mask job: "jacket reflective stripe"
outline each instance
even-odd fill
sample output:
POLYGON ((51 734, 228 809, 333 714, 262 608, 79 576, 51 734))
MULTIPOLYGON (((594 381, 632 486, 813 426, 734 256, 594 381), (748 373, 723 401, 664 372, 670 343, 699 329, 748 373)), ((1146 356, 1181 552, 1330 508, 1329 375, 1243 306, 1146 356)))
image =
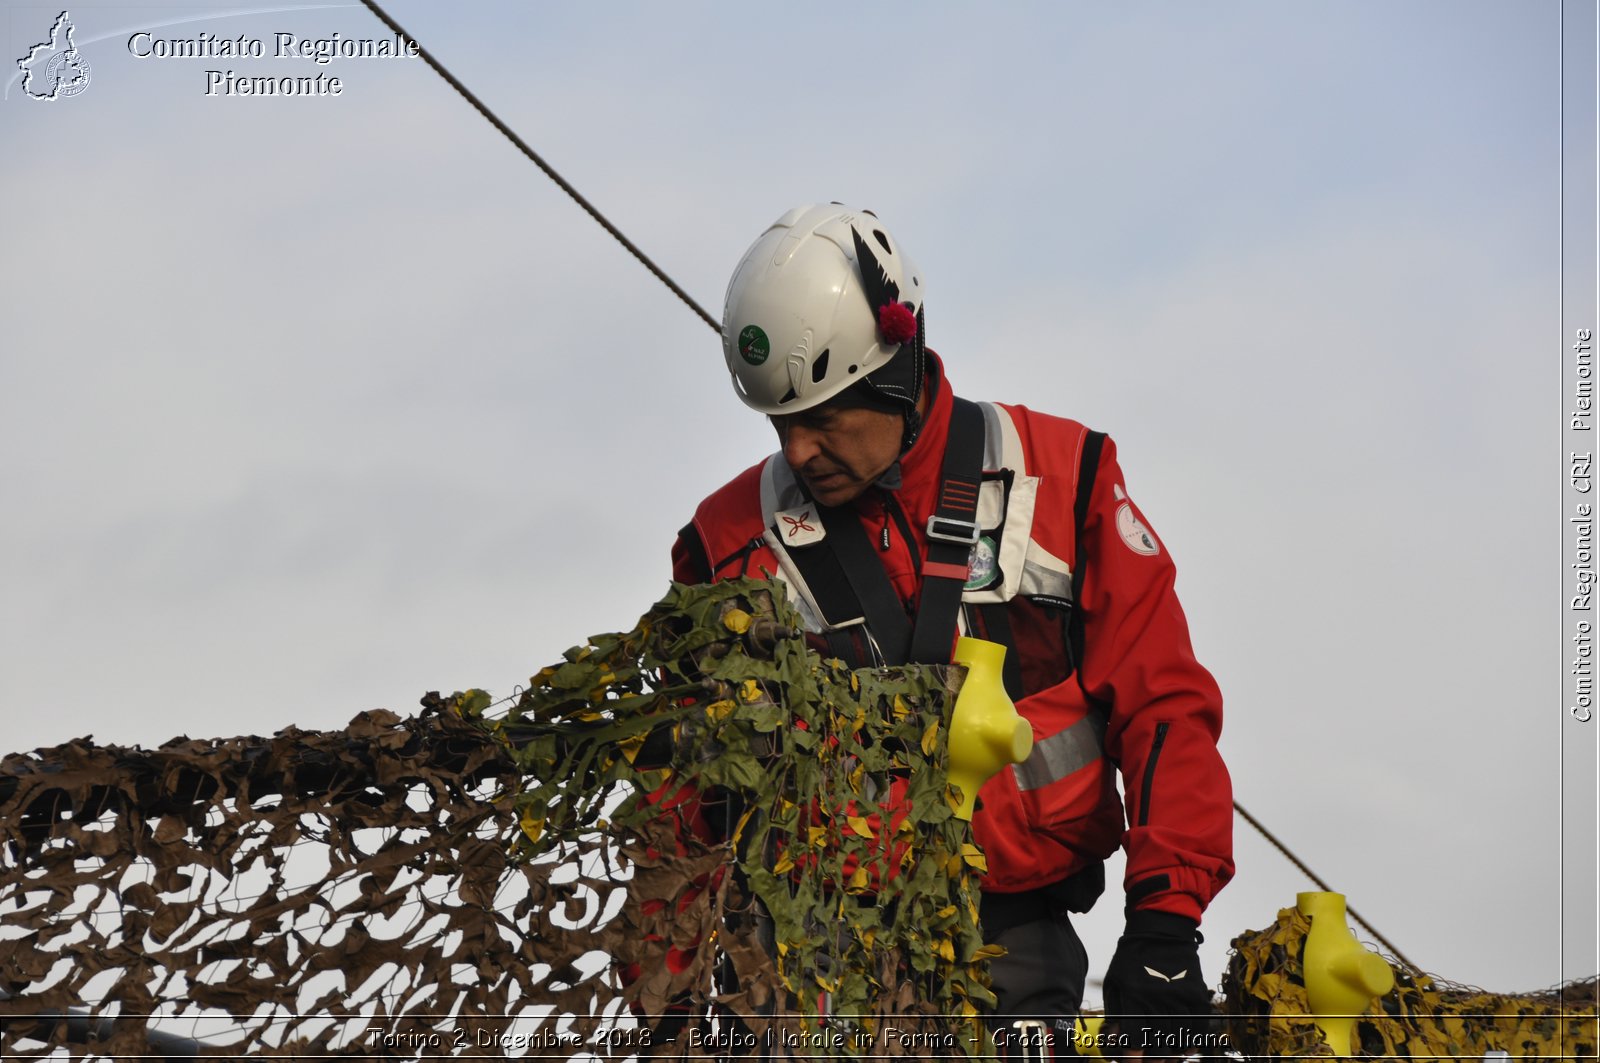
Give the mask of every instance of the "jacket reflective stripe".
POLYGON ((1091 713, 1061 732, 1036 742, 1030 755, 1024 763, 1011 767, 1020 791, 1041 789, 1093 763, 1103 755, 1103 734, 1105 724, 1098 714, 1091 713))

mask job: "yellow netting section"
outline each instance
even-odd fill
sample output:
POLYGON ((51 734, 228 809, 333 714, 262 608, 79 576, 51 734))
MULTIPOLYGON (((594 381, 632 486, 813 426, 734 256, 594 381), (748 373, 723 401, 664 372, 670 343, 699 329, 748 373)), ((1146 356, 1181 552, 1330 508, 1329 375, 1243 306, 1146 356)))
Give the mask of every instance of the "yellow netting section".
MULTIPOLYGON (((1446 983, 1394 963, 1397 987, 1374 1004, 1369 1016, 1357 1021, 1354 1040, 1363 1056, 1419 1059, 1482 1059, 1490 1051, 1504 1051, 1514 1058, 1595 1059, 1597 1042, 1596 981, 1570 984, 1546 992, 1523 995, 1495 994, 1446 983)), ((1224 984, 1224 1007, 1233 1044, 1249 1057, 1333 1056, 1311 1018, 1301 959, 1310 921, 1295 908, 1282 909, 1272 927, 1236 936, 1224 984)))

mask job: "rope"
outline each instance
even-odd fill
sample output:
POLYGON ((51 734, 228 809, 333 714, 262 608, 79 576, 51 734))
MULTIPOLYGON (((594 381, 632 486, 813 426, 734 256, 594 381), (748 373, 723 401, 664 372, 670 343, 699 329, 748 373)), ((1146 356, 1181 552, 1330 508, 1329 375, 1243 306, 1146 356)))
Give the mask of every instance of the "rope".
POLYGON ((453 75, 415 38, 408 33, 373 0, 362 0, 365 6, 393 32, 415 47, 419 56, 485 118, 564 191, 585 211, 664 284, 715 332, 721 333, 721 325, 581 194, 453 75))
MULTIPOLYGON (((1233 807, 1244 819, 1260 833, 1284 856, 1325 892, 1337 892, 1297 857, 1259 821, 1235 801, 1233 807)), ((1369 923, 1347 902, 1346 907, 1347 913, 1389 951, 1390 955, 1414 971, 1423 970, 1413 963, 1395 946, 1369 923)))
MULTIPOLYGON (((715 332, 721 333, 720 324, 521 138, 453 75, 414 37, 407 32, 374 0, 362 0, 363 4, 393 32, 415 46, 420 57, 470 104, 695 313, 715 332)), ((1303 873, 1325 892, 1336 892, 1235 800, 1234 809, 1303 873)), ((1414 970, 1421 970, 1401 953, 1393 944, 1347 904, 1346 911, 1396 958, 1414 970)), ((516 696, 516 692, 493 703, 492 708, 503 704, 516 696)))

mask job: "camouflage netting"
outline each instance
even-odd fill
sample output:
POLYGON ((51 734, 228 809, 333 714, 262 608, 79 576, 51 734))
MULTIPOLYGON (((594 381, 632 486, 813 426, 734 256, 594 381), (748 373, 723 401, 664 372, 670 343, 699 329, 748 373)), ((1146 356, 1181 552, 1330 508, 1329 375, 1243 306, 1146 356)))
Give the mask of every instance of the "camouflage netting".
MULTIPOLYGON (((792 1057, 966 1057, 987 1048, 976 1013, 992 1000, 976 911, 980 855, 945 786, 946 736, 960 669, 849 670, 807 651, 792 614, 757 581, 675 588, 630 633, 597 637, 545 671, 499 716, 481 691, 427 699, 415 718, 369 711, 341 732, 284 731, 269 739, 177 740, 153 751, 75 743, 0 760, 0 1053, 9 1058, 210 1053, 232 1056, 746 1058, 770 1047, 792 1057), (891 787, 910 813, 895 819, 874 814, 891 787)), ((1485 1053, 1594 1058, 1594 984, 1535 997, 1490 996, 1402 972, 1399 986, 1356 1031, 1363 1053, 1439 1059, 1485 1053)), ((1299 960, 1308 923, 1291 908, 1269 930, 1236 938, 1224 990, 1233 1046, 1250 1057, 1329 1054, 1309 1019, 1299 960)))
POLYGON ((806 1055, 964 1056, 984 1046, 976 1009, 991 1001, 975 906, 982 859, 944 784, 945 736, 959 669, 926 668, 854 673, 812 654, 763 583, 674 588, 629 634, 598 637, 539 674, 506 715, 491 717, 486 693, 427 698, 418 717, 366 712, 341 733, 286 730, 269 739, 177 740, 153 751, 75 743, 0 760, 0 1045, 9 1059, 67 1052, 118 1058, 211 1045, 232 1055, 629 1057, 637 1054, 708 1058, 784 1043, 806 1055), (892 821, 874 810, 891 786, 904 788, 911 814, 892 821), (681 1036, 664 1046, 659 1014, 675 1013, 681 1036))
MULTIPOLYGON (((1373 1005, 1370 1015, 1357 1021, 1351 1045, 1364 1056, 1418 1059, 1484 1058, 1489 1051, 1505 1051, 1515 1058, 1596 1059, 1596 981, 1570 984, 1545 992, 1523 995, 1496 994, 1446 983, 1389 959, 1396 976, 1396 987, 1373 1005)), ((1303 948, 1311 922, 1296 908, 1286 908, 1270 928, 1236 936, 1222 989, 1231 1041, 1250 1057, 1333 1056, 1311 1018, 1303 972, 1303 948)))

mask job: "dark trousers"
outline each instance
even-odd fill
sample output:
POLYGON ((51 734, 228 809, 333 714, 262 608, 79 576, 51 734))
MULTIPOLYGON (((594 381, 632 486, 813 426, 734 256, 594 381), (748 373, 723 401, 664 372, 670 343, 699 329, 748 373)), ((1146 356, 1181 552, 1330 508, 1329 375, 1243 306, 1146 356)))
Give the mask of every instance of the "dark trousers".
POLYGON ((985 895, 982 916, 989 942, 1003 946, 1007 953, 991 962, 992 987, 999 1001, 994 1012, 986 1021, 995 1038, 1000 1060, 1048 1060, 1072 1055, 1072 1026, 1081 1006, 1088 970, 1088 956, 1065 907, 1056 903, 1041 904, 1037 893, 1014 896, 985 895))

